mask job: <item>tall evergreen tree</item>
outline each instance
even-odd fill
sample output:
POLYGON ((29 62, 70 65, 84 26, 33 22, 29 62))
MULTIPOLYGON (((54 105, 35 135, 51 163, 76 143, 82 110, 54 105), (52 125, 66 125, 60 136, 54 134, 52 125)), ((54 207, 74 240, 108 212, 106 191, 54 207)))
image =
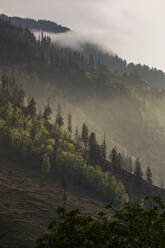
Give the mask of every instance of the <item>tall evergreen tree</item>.
POLYGON ((88 136, 89 134, 88 135, 89 131, 87 125, 84 123, 82 127, 82 129, 81 138, 84 143, 85 147, 85 155, 87 155, 87 149, 89 138, 88 136))
POLYGON ((64 124, 64 119, 62 113, 61 107, 62 106, 58 105, 57 110, 56 119, 56 123, 57 123, 59 128, 61 128, 64 124))
POLYGON ((52 111, 52 110, 49 104, 47 106, 46 104, 44 111, 43 116, 46 121, 49 121, 51 117, 52 111))
POLYGON ((29 101, 28 108, 27 109, 29 114, 32 116, 34 116, 36 113, 36 103, 34 99, 35 98, 31 98, 30 103, 29 101))
POLYGON ((71 134, 72 132, 72 116, 70 112, 68 115, 68 129, 71 134))
POLYGON ((152 173, 150 167, 148 166, 146 170, 146 178, 148 183, 152 184, 152 173))
POLYGON ((117 160, 116 164, 117 166, 117 170, 121 170, 122 166, 122 157, 121 153, 118 153, 117 156, 117 160))
POLYGON ((118 169, 118 154, 117 149, 115 146, 112 150, 110 155, 109 156, 111 160, 113 169, 116 170, 118 169))
POLYGON ((135 166, 135 172, 134 173, 137 179, 137 180, 142 179, 143 175, 142 169, 141 168, 141 164, 138 157, 137 159, 136 157, 135 166))

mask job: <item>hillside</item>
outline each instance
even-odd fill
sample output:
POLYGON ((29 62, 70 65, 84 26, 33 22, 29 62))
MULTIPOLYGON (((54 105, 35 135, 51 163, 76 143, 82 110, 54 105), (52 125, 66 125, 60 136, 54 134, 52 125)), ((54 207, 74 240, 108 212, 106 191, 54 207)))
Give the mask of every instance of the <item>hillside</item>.
POLYGON ((141 202, 146 195, 158 195, 165 199, 165 190, 151 184, 160 185, 164 173, 165 121, 163 117, 165 102, 165 91, 153 88, 135 72, 128 75, 117 75, 93 55, 86 56, 79 52, 64 48, 58 48, 53 45, 49 37, 42 35, 40 40, 36 40, 35 36, 28 30, 11 24, 9 20, 0 19, 0 87, 0 160, 1 208, 0 217, 2 225, 0 231, 7 233, 4 242, 12 247, 13 244, 27 244, 32 245, 33 241, 46 231, 48 223, 56 217, 55 210, 59 205, 65 205, 69 208, 80 208, 84 214, 94 215, 106 204, 110 202, 117 208, 121 207, 124 202, 133 201, 141 202))
POLYGON ((53 46, 49 37, 43 36, 40 41, 36 40, 33 34, 20 28, 14 26, 9 23, 2 20, 0 29, 4 31, 0 35, 1 41, 0 48, 1 56, 0 63, 1 69, 0 73, 2 77, 4 71, 10 76, 15 78, 19 84, 25 88, 29 97, 35 97, 39 103, 39 109, 43 110, 44 106, 44 102, 50 102, 54 113, 59 102, 64 111, 64 115, 67 119, 68 110, 72 112, 74 130, 85 122, 89 125, 90 130, 94 130, 97 134, 99 142, 101 143, 105 132, 108 146, 107 151, 108 155, 114 146, 117 146, 121 153, 134 157, 140 157, 144 171, 149 164, 153 172, 154 183, 159 186, 163 180, 165 155, 164 154, 165 139, 164 134, 165 120, 163 116, 164 110, 165 91, 151 87, 148 83, 140 78, 138 74, 134 72, 129 75, 115 75, 109 68, 102 64, 93 55, 85 56, 79 52, 53 46))
MULTIPOLYGON (((89 42, 82 41, 80 48, 81 53, 82 53, 86 56, 90 56, 91 54, 96 58, 94 59, 98 60, 109 68, 113 74, 121 76, 126 75, 135 74, 139 75, 140 78, 148 82, 149 85, 156 88, 161 88, 165 89, 165 74, 163 71, 156 68, 152 68, 144 64, 141 64, 129 63, 118 55, 113 52, 107 50, 100 45, 94 44, 93 44, 89 42)), ((77 48, 73 46, 71 46, 71 48, 77 50, 77 48)))
MULTIPOLYGON (((60 182, 60 181, 52 179, 48 176, 42 173, 32 171, 27 168, 22 168, 17 166, 11 161, 6 159, 0 160, 0 184, 1 188, 0 193, 1 202, 0 215, 0 219, 1 223, 0 228, 0 232, 5 234, 4 238, 0 243, 4 244, 8 247, 16 247, 19 245, 32 245, 36 239, 40 237, 42 233, 46 232, 48 225, 56 216, 56 208, 63 205, 63 187, 60 182)), ((69 185, 67 193, 68 197, 66 206, 70 209, 77 208, 81 209, 83 214, 89 214, 93 215, 104 207, 105 203, 101 201, 96 200, 94 196, 86 192, 79 188, 74 188, 69 185)))
POLYGON ((143 64, 127 63, 128 62, 120 57, 120 56, 112 54, 109 52, 104 51, 101 47, 92 44, 88 44, 84 46, 84 54, 90 54, 92 53, 95 57, 100 59, 101 63, 102 63, 109 67, 114 74, 117 75, 128 75, 136 73, 138 75, 144 80, 146 80, 150 86, 157 88, 165 88, 165 74, 163 71, 156 68, 151 68, 148 66, 143 64))
MULTIPOLYGON (((1 200, 0 219, 1 223, 0 228, 0 232, 4 234, 4 238, 0 243, 8 247, 15 247, 19 245, 28 245, 28 247, 34 244, 35 240, 39 238, 42 234, 46 232, 49 223, 56 218, 56 208, 64 205, 63 197, 64 191, 60 181, 40 172, 31 170, 17 166, 11 161, 6 158, 0 159, 0 183, 1 187, 0 194, 1 200)), ((106 203, 102 201, 97 200, 94 195, 78 187, 76 188, 69 185, 67 189, 67 193, 68 197, 66 205, 67 209, 74 209, 79 208, 82 214, 93 216, 101 210, 105 211, 104 206, 105 208, 106 203)), ((155 190, 148 185, 142 184, 139 192, 140 198, 152 192, 152 195, 160 195, 165 197, 165 193, 162 189, 162 192, 155 188, 155 190), (141 189, 145 188, 146 192, 142 193, 141 189)), ((129 181, 134 179, 131 176, 129 181)), ((126 180, 128 183, 128 176, 126 180)))
POLYGON ((82 208, 83 212, 93 214, 107 202, 112 202, 115 207, 119 207, 123 202, 129 199, 124 186, 121 180, 117 180, 109 167, 106 171, 102 168, 103 160, 101 150, 101 146, 95 142, 89 145, 89 153, 85 152, 83 140, 78 136, 74 139, 71 139, 71 129, 65 129, 63 126, 63 117, 59 107, 57 114, 56 121, 53 125, 49 121, 51 113, 50 106, 46 105, 43 113, 37 114, 36 108, 36 104, 33 97, 27 105, 25 96, 23 90, 18 87, 13 79, 12 80, 4 76, 0 84, 0 154, 1 212, 0 218, 3 225, 0 226, 0 231, 7 234, 3 241, 13 248, 13 244, 25 244, 26 242, 30 244, 45 231, 49 221, 55 218, 55 210, 60 204, 71 208, 75 207, 82 208), (97 156, 97 162, 100 161, 100 165, 96 164, 96 148, 100 150, 97 156))
POLYGON ((115 208, 120 206, 129 199, 133 201, 142 201, 146 195, 154 195, 163 197, 165 200, 165 190, 155 187, 137 176, 127 171, 123 166, 118 159, 118 154, 112 157, 111 162, 105 160, 105 156, 103 146, 96 143, 94 133, 91 133, 89 139, 89 147, 85 153, 85 141, 79 137, 71 140, 69 131, 63 128, 61 112, 56 115, 59 117, 54 125, 49 122, 49 118, 51 113, 50 107, 46 106, 44 113, 37 114, 34 100, 31 99, 27 105, 26 98, 23 91, 17 87, 14 81, 3 77, 0 86, 0 182, 1 188, 0 192, 1 202, 0 218, 1 222, 0 228, 0 232, 5 234, 4 238, 1 243, 10 247, 21 245, 27 245, 31 247, 36 239, 46 232, 47 228, 49 222, 56 218, 55 210, 59 206, 65 206, 70 209, 79 208, 84 215, 95 215, 98 211, 103 210, 107 203, 112 202, 115 208))

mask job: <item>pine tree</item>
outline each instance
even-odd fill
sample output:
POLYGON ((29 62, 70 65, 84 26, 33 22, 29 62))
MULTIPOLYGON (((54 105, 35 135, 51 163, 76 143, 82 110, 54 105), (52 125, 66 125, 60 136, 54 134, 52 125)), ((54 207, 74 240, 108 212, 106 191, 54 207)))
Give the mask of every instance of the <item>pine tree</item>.
POLYGON ((44 110, 43 117, 46 121, 49 121, 51 117, 52 111, 51 107, 48 105, 50 104, 46 105, 44 110))
POLYGON ((142 179, 143 175, 142 169, 141 168, 141 164, 138 157, 137 159, 136 157, 135 166, 135 172, 134 173, 137 179, 137 180, 142 179))
POLYGON ((104 138, 101 146, 101 152, 102 158, 105 162, 106 158, 106 139, 104 134, 104 138))
POLYGON ((118 153, 117 155, 117 159, 116 164, 117 170, 119 170, 120 171, 122 167, 122 158, 121 153, 118 153))
POLYGON ((29 101, 28 108, 27 109, 29 114, 32 116, 34 116, 36 113, 36 103, 34 99, 35 98, 31 98, 30 103, 29 101))
POLYGON ((117 149, 115 146, 112 150, 110 155, 109 156, 111 160, 113 169, 117 169, 117 164, 118 156, 117 149))
POLYGON ((68 115, 68 129, 71 134, 72 132, 72 116, 70 112, 68 115))
POLYGON ((89 133, 87 125, 84 123, 82 127, 82 129, 81 138, 84 143, 85 147, 85 155, 87 155, 87 148, 89 139, 88 134, 89 133))
POLYGON ((150 167, 148 166, 146 170, 146 178, 148 183, 152 184, 152 173, 150 167))
POLYGON ((59 128, 61 128, 64 124, 64 119, 62 113, 61 107, 59 104, 57 108, 56 122, 57 123, 59 128))

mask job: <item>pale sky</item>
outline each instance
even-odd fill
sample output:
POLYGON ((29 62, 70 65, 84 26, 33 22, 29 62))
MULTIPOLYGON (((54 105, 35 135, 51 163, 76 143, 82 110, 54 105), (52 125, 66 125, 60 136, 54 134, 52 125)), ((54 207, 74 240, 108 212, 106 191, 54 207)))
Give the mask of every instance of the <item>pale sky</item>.
POLYGON ((70 27, 73 30, 85 35, 109 48, 123 58, 136 63, 143 63, 165 70, 165 57, 164 53, 165 37, 165 0, 0 0, 0 12, 13 16, 30 17, 51 20, 63 25, 70 27))

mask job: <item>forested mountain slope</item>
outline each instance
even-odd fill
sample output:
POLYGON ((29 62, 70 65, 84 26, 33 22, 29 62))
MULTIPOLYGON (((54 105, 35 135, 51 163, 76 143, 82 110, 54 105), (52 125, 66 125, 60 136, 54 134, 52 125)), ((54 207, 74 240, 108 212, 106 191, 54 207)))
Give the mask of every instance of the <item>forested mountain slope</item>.
POLYGON ((130 200, 137 201, 142 201, 146 195, 156 195, 162 196, 165 200, 165 191, 152 185, 152 179, 151 174, 145 182, 141 176, 140 164, 137 158, 136 162, 135 173, 131 167, 127 168, 126 158, 122 155, 114 148, 111 153, 111 162, 106 160, 106 145, 105 140, 101 145, 97 142, 95 132, 88 133, 88 127, 84 124, 82 128, 81 137, 78 133, 72 138, 72 128, 71 115, 69 115, 68 128, 64 128, 64 122, 61 110, 59 105, 56 114, 56 121, 50 124, 51 113, 51 109, 49 105, 45 105, 44 112, 37 113, 36 104, 33 98, 27 103, 27 100, 23 90, 17 85, 14 79, 10 79, 5 75, 0 82, 0 179, 1 189, 0 193, 1 201, 0 219, 1 223, 0 230, 5 236, 2 242, 10 247, 27 244, 31 246, 38 237, 45 231, 49 222, 56 217, 55 210, 59 205, 66 206, 71 209, 77 207, 81 209, 83 213, 94 215, 97 211, 102 209, 105 204, 111 202, 115 208, 130 200))
MULTIPOLYGON (((116 208, 124 202, 128 201, 129 197, 121 180, 117 180, 113 174, 111 165, 105 169, 106 163, 102 153, 102 147, 95 143, 90 142, 88 153, 85 149, 84 141, 78 136, 71 140, 71 121, 68 129, 63 128, 63 117, 59 106, 57 114, 56 121, 53 125, 49 121, 51 114, 51 108, 47 104, 43 113, 37 114, 36 108, 36 104, 33 97, 27 105, 25 95, 23 90, 18 87, 14 81, 4 76, 0 84, 0 177, 1 189, 0 193, 1 199, 1 207, 0 216, 1 224, 0 231, 6 234, 3 242, 12 247, 17 244, 30 244, 45 231, 48 224, 51 219, 55 218, 55 209, 60 205, 66 206, 70 208, 76 207, 83 208, 85 213, 94 213, 94 209, 102 208, 106 202, 112 202, 116 208), (97 147, 97 162, 94 154, 96 154, 95 147, 97 147)), ((94 133, 89 136, 94 138, 94 133)))
POLYGON ((0 181, 2 188, 0 192, 2 203, 1 214, 0 218, 7 234, 7 242, 21 244, 26 237, 29 241, 33 240, 45 230, 47 224, 54 216, 55 208, 61 204, 71 207, 82 207, 85 213, 91 213, 92 209, 102 208, 105 203, 112 202, 115 208, 121 206, 124 202, 129 200, 142 201, 146 195, 159 195, 165 198, 165 191, 151 184, 154 183, 159 184, 163 180, 165 155, 164 156, 165 138, 165 121, 164 117, 165 105, 165 91, 153 88, 135 73, 128 75, 116 75, 92 55, 85 56, 79 52, 55 47, 49 37, 42 35, 40 40, 36 40, 35 36, 27 29, 15 26, 1 18, 0 23, 0 146, 0 181))
POLYGON ((90 129, 96 131, 100 142, 101 142, 105 132, 108 146, 107 153, 116 145, 121 152, 133 157, 140 157, 144 170, 148 166, 152 167, 154 180, 157 185, 161 182, 164 171, 164 161, 165 157, 164 152, 165 143, 164 134, 165 120, 163 116, 165 94, 164 90, 154 89, 148 83, 144 81, 135 73, 128 75, 114 75, 109 68, 105 66, 93 56, 85 56, 78 52, 67 49, 58 48, 53 46, 49 37, 42 36, 40 41, 36 40, 33 34, 26 30, 14 26, 9 23, 2 20, 0 25, 2 30, 0 47, 1 55, 1 59, 0 63, 1 69, 1 75, 5 72, 10 76, 15 77, 17 81, 25 88, 29 96, 35 96, 39 104, 41 110, 43 107, 43 100, 49 102, 53 110, 55 110, 59 102, 64 110, 66 116, 68 109, 72 112, 74 128, 80 126, 86 121, 90 129))
MULTIPOLYGON (((83 44, 83 41, 79 47, 81 52, 82 53, 86 56, 90 56, 92 54, 95 58, 95 59, 100 61, 103 65, 105 65, 110 69, 113 74, 121 76, 126 75, 134 75, 134 74, 138 76, 145 81, 151 86, 155 88, 161 88, 165 89, 165 74, 163 70, 143 64, 139 62, 138 64, 132 63, 134 62, 129 63, 124 59, 120 57, 120 55, 114 53, 114 51, 111 51, 105 48, 100 44, 98 45, 91 42, 85 42, 85 40, 83 44)), ((71 47, 74 49, 74 46, 71 47)))
MULTIPOLYGON (((84 41, 82 41, 81 44, 81 53, 82 53, 86 56, 90 56, 91 54, 98 60, 103 64, 110 68, 111 72, 115 74, 116 75, 120 75, 127 74, 127 75, 136 73, 137 74, 144 80, 145 80, 152 86, 158 88, 165 88, 165 73, 161 70, 156 69, 158 68, 150 68, 149 66, 140 64, 128 63, 127 62, 127 61, 123 59, 119 56, 107 51, 101 47, 101 45, 92 44, 92 43, 84 41)), ((10 20, 11 23, 17 26, 21 26, 21 27, 36 31, 41 31, 52 34, 66 33, 72 30, 69 28, 47 20, 35 20, 30 18, 10 17, 6 15, 2 14, 1 13, 0 18, 1 18, 5 20, 10 20)), ((72 46, 72 49, 74 49, 74 46, 72 46)))
POLYGON ((163 71, 156 68, 152 68, 144 64, 141 64, 129 63, 124 59, 123 59, 118 55, 114 54, 112 50, 112 52, 107 50, 100 45, 93 44, 89 42, 84 43, 84 45, 81 45, 81 52, 85 55, 89 56, 91 54, 98 60, 109 68, 113 74, 122 76, 123 75, 127 75, 134 74, 139 75, 142 79, 147 81, 150 86, 157 88, 165 88, 165 74, 163 71))

